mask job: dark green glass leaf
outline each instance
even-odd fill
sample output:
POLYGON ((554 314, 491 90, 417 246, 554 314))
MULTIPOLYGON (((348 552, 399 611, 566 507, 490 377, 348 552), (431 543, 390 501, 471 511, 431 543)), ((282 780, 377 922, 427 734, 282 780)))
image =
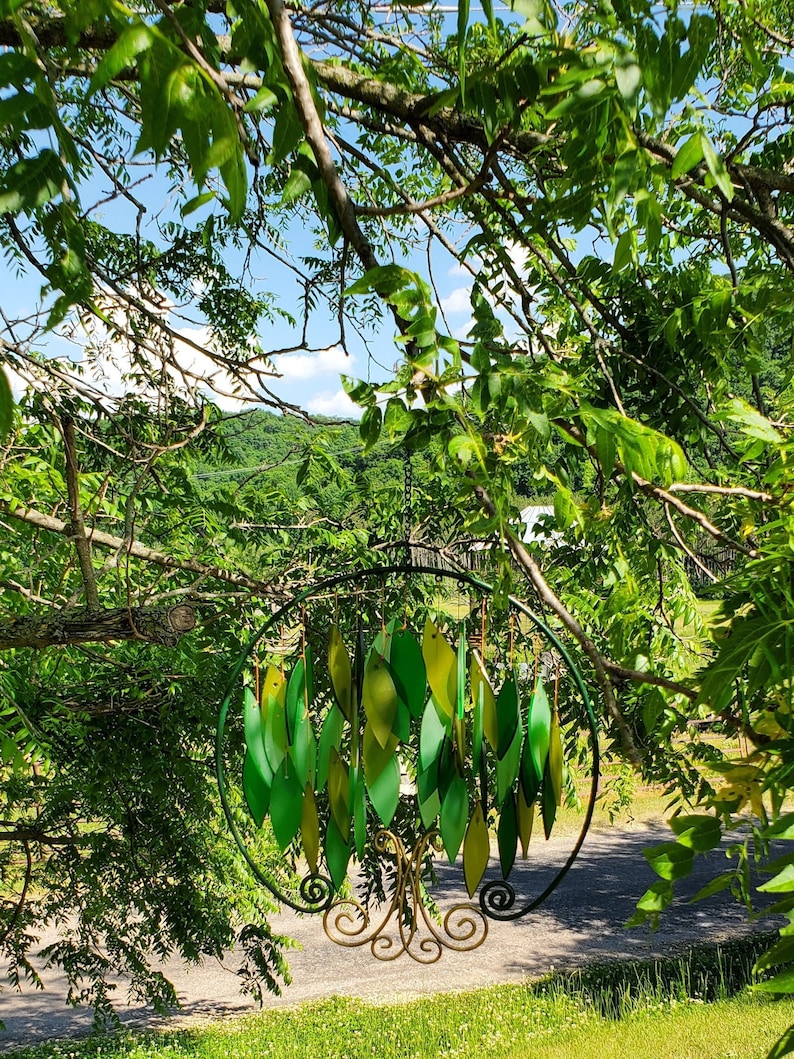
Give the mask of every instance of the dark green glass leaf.
POLYGON ((367 723, 364 732, 362 748, 363 764, 367 785, 374 783, 394 756, 398 745, 398 739, 392 734, 386 747, 382 747, 375 737, 371 724, 367 723))
POLYGON ((480 683, 477 690, 477 697, 474 705, 472 725, 472 770, 475 774, 479 769, 482 754, 484 730, 483 723, 485 696, 484 684, 480 683))
POLYGON ((468 894, 472 897, 484 874, 488 864, 490 849, 488 829, 484 817, 481 803, 478 801, 467 828, 463 846, 463 860, 464 876, 468 894))
POLYGON ((392 728, 392 734, 397 738, 399 742, 405 743, 409 743, 411 733, 410 729, 411 715, 407 707, 404 702, 398 699, 397 708, 395 715, 395 719, 392 728))
POLYGON ((304 659, 300 658, 297 662, 289 679, 286 694, 285 709, 287 740, 288 744, 292 744, 299 716, 306 710, 305 691, 306 669, 304 659))
POLYGON ((427 679, 436 702, 443 715, 451 720, 455 711, 457 692, 456 656, 436 625, 428 619, 425 625, 423 637, 422 652, 426 668, 427 679))
POLYGON ((425 708, 420 731, 419 754, 419 770, 425 770, 437 762, 446 733, 444 726, 441 721, 437 710, 432 700, 429 700, 425 708))
POLYGON ((350 721, 351 715, 352 669, 350 657, 341 638, 339 631, 335 625, 330 628, 329 645, 329 670, 335 697, 342 714, 350 721))
POLYGON ((263 778, 250 753, 246 753, 243 768, 243 788, 247 804, 254 820, 258 827, 261 826, 268 809, 270 800, 270 787, 263 778))
POLYGON ((462 720, 464 716, 465 706, 466 672, 467 674, 466 661, 466 649, 467 647, 463 622, 460 622, 459 627, 457 658, 456 689, 456 716, 458 720, 462 720))
POLYGON ((279 769, 286 753, 287 744, 286 721, 285 707, 279 699, 269 696, 265 714, 265 748, 268 760, 274 773, 279 769))
POLYGON ((419 800, 419 810, 423 825, 428 830, 435 826, 440 809, 441 803, 437 790, 433 790, 426 800, 419 800))
POLYGON ((557 803, 554 784, 550 769, 548 766, 544 773, 542 789, 542 811, 544 831, 547 840, 550 836, 556 816, 557 803))
POLYGON ((501 759, 513 744, 520 719, 517 690, 513 678, 508 678, 503 684, 496 702, 497 723, 498 727, 497 756, 501 759))
POLYGON ((392 737, 392 727, 395 721, 398 703, 396 689, 384 661, 377 656, 365 672, 362 693, 362 703, 367 719, 378 742, 385 748, 392 737))
POLYGON ((347 866, 352 852, 350 844, 341 835, 333 819, 328 822, 325 840, 325 857, 331 879, 335 890, 339 890, 343 884, 347 873, 347 866))
POLYGON ((301 819, 301 836, 303 849, 308 864, 311 871, 316 873, 318 868, 319 850, 319 820, 314 792, 310 784, 307 784, 304 791, 301 819))
POLYGON ((393 755, 373 783, 367 782, 367 788, 370 802, 385 827, 390 825, 396 811, 399 802, 400 788, 400 766, 397 758, 393 755))
POLYGON ((274 834, 281 851, 287 848, 295 837, 301 825, 303 796, 303 789, 298 780, 289 757, 285 757, 280 768, 275 772, 271 789, 270 806, 270 815, 274 834))
POLYGON ((335 747, 338 751, 341 745, 344 726, 344 717, 338 706, 332 704, 323 723, 318 750, 317 777, 317 791, 323 791, 328 778, 329 759, 331 747, 335 747))
POLYGON ((460 848, 466 830, 468 819, 468 795, 466 783, 460 776, 456 775, 453 779, 441 803, 440 820, 440 830, 442 841, 450 863, 454 862, 460 848))
POLYGON ((434 761, 427 769, 417 773, 417 795, 420 803, 428 800, 432 795, 438 791, 438 772, 437 765, 434 761))
POLYGON ((363 857, 367 836, 367 828, 366 797, 364 781, 361 770, 357 768, 353 793, 354 835, 356 852, 360 861, 363 857))
POLYGON ((260 774, 265 782, 272 774, 272 770, 268 763, 265 752, 262 712, 255 695, 251 688, 247 687, 244 690, 244 728, 247 751, 260 774))
POLYGON ((459 775, 454 747, 451 739, 446 736, 442 744, 437 767, 439 797, 443 802, 450 785, 459 775))
POLYGON ((313 787, 316 770, 317 749, 316 741, 308 713, 305 707, 298 711, 293 741, 290 751, 298 780, 303 788, 309 782, 313 787))
POLYGON ((528 740, 530 745, 534 770, 537 776, 542 777, 544 773, 549 748, 551 717, 551 712, 546 692, 542 682, 538 679, 528 707, 528 740))
POLYGON ((336 748, 332 747, 329 756, 329 769, 328 782, 329 802, 332 816, 336 823, 339 832, 347 842, 350 830, 350 784, 348 768, 340 756, 336 748))
POLYGON ((527 805, 532 804, 541 788, 542 776, 537 774, 535 770, 530 741, 528 736, 524 744, 520 766, 520 774, 521 786, 527 805))
POLYGON ((502 804, 497 833, 501 869, 503 878, 507 879, 514 864, 517 849, 518 833, 518 825, 516 803, 513 795, 511 792, 502 804))
POLYGON ((553 792, 555 805, 560 806, 562 799, 563 773, 563 754, 561 737, 558 716, 555 710, 551 717, 550 734, 547 767, 550 777, 550 781, 553 792))
POLYGON ((473 700, 476 704, 481 694, 483 703, 483 731, 484 735, 495 752, 498 748, 498 723, 496 709, 496 701, 492 687, 479 658, 474 651, 471 666, 471 687, 473 700))
POLYGON ((412 717, 417 718, 421 716, 427 692, 427 677, 421 648, 414 637, 407 630, 395 634, 392 639, 390 664, 392 675, 399 697, 406 705, 412 717))
POLYGON ((521 759, 521 752, 523 731, 520 726, 514 733, 513 741, 502 758, 498 758, 496 762, 497 788, 497 802, 500 806, 507 796, 519 774, 521 759))

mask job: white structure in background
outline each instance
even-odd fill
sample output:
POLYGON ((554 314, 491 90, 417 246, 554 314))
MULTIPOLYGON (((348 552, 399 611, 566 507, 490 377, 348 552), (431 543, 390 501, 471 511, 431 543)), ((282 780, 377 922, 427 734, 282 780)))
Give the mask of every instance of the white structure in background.
POLYGON ((554 507, 550 505, 528 505, 520 511, 520 519, 525 528, 521 536, 522 541, 526 544, 536 544, 548 546, 556 546, 564 544, 564 534, 559 530, 550 528, 554 522, 554 507))

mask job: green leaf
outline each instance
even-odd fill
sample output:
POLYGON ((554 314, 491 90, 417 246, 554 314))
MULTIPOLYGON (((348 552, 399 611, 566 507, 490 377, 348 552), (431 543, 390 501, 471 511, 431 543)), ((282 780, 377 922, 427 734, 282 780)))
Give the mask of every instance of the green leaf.
POLYGON ((557 802, 556 793, 550 767, 551 759, 550 757, 543 776, 542 793, 542 814, 545 838, 548 840, 550 836, 556 816, 557 802))
POLYGON ((549 750, 547 764, 551 794, 555 806, 560 806, 562 799, 563 767, 563 754, 558 715, 554 710, 551 720, 549 750))
POLYGON ((705 133, 701 133, 701 143, 703 151, 703 156, 707 167, 715 183, 728 202, 732 201, 734 193, 733 185, 725 167, 722 158, 717 154, 705 133))
POLYGON ((60 194, 67 181, 66 171, 56 153, 48 148, 41 151, 39 155, 31 159, 21 159, 6 169, 0 180, 0 214, 29 211, 46 204, 60 194))
POLYGON ((753 969, 755 973, 760 973, 770 968, 781 964, 794 962, 794 937, 784 937, 776 943, 765 953, 758 958, 753 969))
MULTIPOLYGON (((551 719, 551 712, 546 691, 539 677, 538 679, 527 710, 528 722, 528 731, 527 736, 530 747, 533 767, 536 775, 542 778, 549 750, 551 719)), ((527 801, 532 801, 527 791, 527 801)))
POLYGON ((664 880, 671 881, 687 876, 692 870, 694 854, 694 850, 690 847, 682 845, 676 842, 666 842, 642 851, 651 868, 664 880))
POLYGON ((367 779, 367 790, 371 804, 385 827, 390 825, 399 803, 400 787, 400 765, 397 756, 391 756, 385 766, 376 778, 371 782, 367 779))
POLYGON ((678 179, 701 163, 704 157, 703 140, 702 133, 698 131, 690 136, 688 140, 678 149, 672 164, 671 175, 673 179, 678 179))
POLYGON ((473 652, 470 670, 471 691, 475 704, 482 695, 482 724, 484 737, 495 751, 498 751, 499 731, 496 704, 496 699, 492 687, 478 655, 473 652))
POLYGON ((301 825, 303 802, 303 788, 297 778, 294 767, 289 757, 285 757, 280 768, 274 773, 270 799, 270 817, 274 835, 281 850, 285 850, 295 838, 301 825))
POLYGON ((787 994, 794 993, 794 967, 786 969, 770 979, 757 983, 752 987, 754 991, 760 991, 778 994, 787 994))
POLYGON ((455 713, 457 698, 457 667, 455 654, 436 625, 428 618, 424 628, 422 652, 426 668, 427 679, 436 702, 443 713, 451 719, 455 713))
POLYGON ((381 747, 386 748, 393 738, 392 729, 396 717, 398 702, 396 690, 384 659, 377 656, 365 673, 362 692, 362 705, 373 734, 381 747))
POLYGON ((794 1026, 790 1026, 775 1043, 765 1059, 780 1059, 794 1052, 794 1026))
POLYGON ((457 774, 452 780, 441 803, 440 822, 440 832, 443 844, 450 863, 454 863, 465 834, 468 820, 468 794, 465 781, 457 774))
POLYGON ((285 705, 285 713, 288 744, 292 744, 294 740, 299 717, 306 709, 306 664, 304 658, 300 658, 296 663, 287 685, 285 705))
POLYGON ((274 772, 278 770, 285 756, 287 749, 287 734, 285 709, 278 697, 268 696, 265 714, 265 726, 264 737, 266 754, 271 768, 274 772))
POLYGON ((89 98, 122 72, 132 68, 135 64, 138 56, 152 46, 154 39, 152 29, 142 21, 138 21, 125 28, 116 41, 107 51, 95 69, 88 87, 87 98, 89 98))
POLYGON ((3 442, 8 436, 11 430, 13 423, 13 411, 14 405, 12 391, 6 374, 2 367, 0 367, 0 442, 3 442))
POLYGON ((318 868, 320 844, 319 819, 314 792, 311 785, 307 784, 304 791, 301 816, 301 839, 305 857, 311 871, 316 874, 318 868))
POLYGON ((473 896, 487 868, 490 851, 488 828, 484 817, 481 803, 478 801, 473 812, 466 831, 463 846, 463 861, 464 877, 469 897, 473 896))
POLYGON ((393 636, 391 644, 390 664, 392 677, 399 697, 407 706, 412 717, 417 718, 421 716, 427 692, 427 679, 422 650, 413 635, 405 630, 393 636))
POLYGON ((476 775, 479 769, 483 750, 483 739, 484 735, 483 722, 485 692, 484 685, 480 684, 478 688, 478 692, 474 707, 472 719, 472 770, 476 775))
POLYGON ((327 783, 330 753, 332 747, 339 751, 341 744, 344 727, 344 718, 337 705, 332 705, 327 714, 322 727, 318 751, 317 776, 317 790, 322 791, 327 783))
POLYGON ((399 743, 397 737, 392 734, 385 746, 381 745, 375 735, 371 723, 367 723, 364 732, 362 750, 364 772, 368 786, 375 782, 375 781, 393 758, 399 743))
POLYGON ((329 669, 335 697, 340 710, 347 720, 351 721, 352 670, 350 658, 337 627, 333 625, 330 630, 329 641, 329 669))
POLYGON ((649 888, 642 896, 637 903, 637 911, 626 923, 627 927, 639 925, 649 920, 658 920, 659 914, 670 905, 673 899, 673 889, 671 881, 661 879, 649 888))
POLYGON ((363 858, 367 835, 367 823, 366 796, 363 776, 359 767, 354 778, 353 791, 353 814, 355 847, 359 860, 363 858))
POLYGON ((243 708, 245 740, 248 754, 251 759, 251 767, 255 767, 265 782, 270 782, 273 770, 267 760, 265 752, 263 718, 261 709, 251 688, 247 686, 244 690, 243 708))
POLYGON ((520 725, 515 732, 512 742, 502 757, 498 757, 496 763, 497 789, 497 802, 501 805, 509 793, 519 774, 523 736, 523 729, 520 725))
POLYGON ((526 859, 533 829, 535 810, 535 802, 533 801, 528 804, 524 796, 523 786, 519 784, 517 796, 517 823, 518 837, 521 843, 522 857, 526 859))
MULTIPOLYGON (((263 777, 258 767, 254 763, 251 753, 246 753, 243 768, 243 789, 248 808, 256 824, 260 828, 268 810, 270 799, 270 786, 263 777)), ((272 773, 269 774, 272 780, 272 773)))
POLYGON ((328 782, 329 801, 332 817, 336 824, 339 834, 347 841, 350 831, 350 785, 348 769, 336 748, 332 747, 330 752, 328 782))
POLYGON ((425 707, 420 730, 419 753, 419 770, 423 771, 430 768, 436 769, 442 746, 447 730, 441 719, 432 698, 425 707))
POLYGON ((380 406, 373 404, 365 408, 360 421, 359 430, 360 436, 364 444, 364 453, 368 453, 377 442, 380 436, 382 425, 382 414, 380 406))
POLYGON ((678 842, 700 852, 705 852, 719 846, 722 838, 722 831, 719 818, 711 815, 701 814, 697 815, 682 815, 674 816, 669 822, 671 828, 678 837, 678 842))
POLYGON ((516 803, 512 794, 508 794, 501 806, 500 816, 497 833, 500 863, 503 878, 507 879, 512 869, 516 857, 518 836, 518 825, 516 803))
POLYGON ((794 891, 794 864, 787 866, 780 872, 767 882, 758 886, 759 891, 774 893, 794 891))
POLYGON ((346 838, 341 835, 335 822, 332 818, 327 825, 325 841, 325 858, 334 888, 337 892, 341 888, 345 880, 352 850, 346 838))
POLYGON ((508 678, 503 684, 496 701, 496 714, 498 727, 497 756, 501 759, 513 745, 520 722, 517 688, 515 682, 512 678, 508 678))

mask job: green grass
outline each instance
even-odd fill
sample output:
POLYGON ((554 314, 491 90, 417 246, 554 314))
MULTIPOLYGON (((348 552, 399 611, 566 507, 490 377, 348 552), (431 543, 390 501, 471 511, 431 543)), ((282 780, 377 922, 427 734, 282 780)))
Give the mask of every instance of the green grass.
POLYGON ((750 996, 746 988, 754 959, 770 941, 769 937, 700 948, 682 956, 655 961, 609 963, 549 977, 538 983, 493 987, 468 993, 445 993, 405 1003, 370 1004, 350 999, 336 999, 183 1030, 55 1043, 10 1053, 17 1059, 331 1059, 437 1059, 569 1059, 762 1059, 775 1040, 794 1019, 794 1001, 775 1002, 750 996))

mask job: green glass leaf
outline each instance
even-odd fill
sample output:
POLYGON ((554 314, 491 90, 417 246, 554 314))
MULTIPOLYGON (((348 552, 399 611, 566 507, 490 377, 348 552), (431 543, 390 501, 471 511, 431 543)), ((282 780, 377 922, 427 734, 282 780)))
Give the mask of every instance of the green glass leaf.
POLYGON ((392 734, 399 742, 406 743, 410 741, 411 732, 410 728, 411 716, 410 711, 403 701, 398 698, 397 707, 395 715, 395 719, 392 728, 392 734))
POLYGON ((497 758, 496 764, 497 786, 497 803, 501 805, 507 796, 519 774, 520 766, 523 731, 520 726, 515 732, 512 742, 502 758, 497 758))
POLYGON ((265 750, 262 712, 252 688, 247 687, 244 690, 243 708, 244 712, 244 731, 247 750, 255 766, 265 781, 273 774, 266 757, 265 750))
POLYGON ((391 662, 391 655, 393 639, 393 635, 397 626, 397 619, 392 619, 385 627, 381 627, 374 639, 367 657, 367 666, 373 661, 375 656, 387 662, 391 662))
POLYGON ((466 649, 467 647, 463 623, 461 621, 459 628, 457 659, 456 686, 456 716, 458 720, 463 720, 465 709, 466 667, 466 649))
POLYGON ((386 746, 382 747, 375 737, 371 724, 365 725, 363 740, 362 752, 365 777, 368 785, 373 784, 393 757, 398 745, 398 739, 392 734, 386 746))
POLYGON ((301 825, 303 796, 303 789, 297 778, 293 765, 289 757, 285 757, 280 768, 275 772, 271 789, 270 806, 270 816, 274 834, 281 851, 286 849, 295 837, 301 825))
POLYGON ((524 744, 520 766, 520 773, 521 787, 527 804, 532 804, 537 796, 542 784, 542 775, 536 774, 530 741, 528 737, 524 744))
POLYGON ((264 739, 267 758, 274 773, 278 770, 285 756, 287 747, 286 715, 284 704, 277 698, 269 695, 265 713, 265 728, 264 739))
POLYGON ((515 861, 518 837, 518 823, 515 797, 510 793, 502 804, 497 833, 501 870, 504 880, 508 877, 515 861))
POLYGON ((441 802, 437 790, 433 790, 426 800, 419 800, 419 807, 420 815, 424 827, 428 830, 434 827, 440 810, 441 802))
POLYGON ((542 795, 542 811, 544 831, 547 840, 550 836, 556 816, 557 803, 556 798, 556 794, 550 768, 548 764, 543 776, 542 795))
POLYGON ((483 749, 483 739, 484 733, 483 724, 485 693, 484 685, 481 683, 478 688, 478 691, 474 706, 472 724, 472 771, 476 774, 479 768, 483 749))
POLYGON ((317 790, 322 791, 327 783, 330 752, 332 747, 340 750, 344 726, 344 717, 338 706, 332 704, 323 723, 318 750, 317 773, 317 790))
POLYGON ((366 671, 364 677, 362 695, 362 703, 366 717, 379 744, 385 748, 392 737, 392 730, 397 710, 397 692, 387 668, 382 659, 377 657, 366 671))
POLYGON ((555 806, 560 806, 562 799, 563 771, 563 753, 559 722, 557 712, 553 711, 551 720, 548 759, 547 767, 550 775, 550 782, 553 793, 555 806))
POLYGON ((328 822, 325 839, 325 857, 331 879, 335 890, 339 890, 345 881, 348 865, 352 850, 347 840, 343 838, 333 819, 328 822))
POLYGON ((270 787, 261 774, 250 753, 246 753, 243 768, 243 790, 249 810, 257 826, 260 827, 268 810, 270 799, 270 787))
POLYGON ((462 777, 456 775, 452 780, 441 802, 440 821, 440 830, 442 841, 450 863, 454 863, 464 837, 468 820, 468 794, 466 784, 462 777))
POLYGON ((517 796, 517 825, 518 835, 521 845, 523 859, 527 858, 533 828, 535 813, 535 801, 527 803, 523 790, 523 786, 519 784, 517 796))
POLYGON ((283 706, 285 701, 286 689, 286 681, 282 672, 274 666, 268 665, 263 678, 260 691, 263 707, 266 705, 267 701, 271 697, 275 699, 283 706))
POLYGON ((373 782, 367 781, 368 796, 373 808, 385 827, 390 825, 398 806, 400 793, 400 763, 394 755, 373 782))
POLYGON ((425 708, 420 731, 419 752, 419 770, 427 769, 438 760, 446 731, 432 700, 429 700, 425 708))
POLYGON ((515 735, 519 725, 520 719, 517 690, 515 682, 512 678, 508 678, 503 684, 496 702, 496 711, 498 728, 497 747, 497 757, 502 758, 513 744, 515 735))
POLYGON ((542 682, 538 679, 528 707, 528 740, 530 745, 534 770, 537 776, 542 777, 544 772, 549 748, 551 717, 551 712, 546 692, 542 682))
POLYGON ((367 836, 367 827, 366 798, 364 778, 359 768, 356 772, 353 793, 353 805, 354 835, 356 852, 360 861, 363 857, 367 836))
POLYGON ((412 634, 403 630, 392 637, 390 664, 392 677, 399 697, 407 707, 412 717, 417 718, 421 716, 427 692, 427 676, 421 648, 412 634))
POLYGON ((315 797, 312 785, 307 783, 304 792, 301 817, 301 836, 304 853, 310 869, 313 873, 317 872, 318 866, 320 842, 319 821, 315 797))
POLYGON ((305 706, 298 711, 293 741, 290 752, 298 779, 303 788, 309 782, 313 787, 316 770, 317 750, 316 741, 309 717, 308 711, 305 706))
POLYGON ((285 708, 287 742, 291 745, 294 740, 298 718, 306 710, 305 692, 306 668, 304 659, 300 658, 297 662, 288 681, 286 693, 285 708))
POLYGON ((349 836, 350 828, 350 786, 348 769, 336 748, 332 747, 329 756, 329 769, 328 782, 329 802, 332 816, 339 832, 346 842, 349 836))
POLYGON ((437 763, 438 789, 442 804, 450 785, 454 779, 459 777, 459 773, 453 744, 451 739, 445 736, 437 763))
POLYGON ((484 817, 481 803, 478 800, 468 825, 463 845, 463 860, 464 876, 468 894, 472 897, 487 868, 490 851, 490 845, 487 825, 484 817))
POLYGON ((428 800, 433 794, 438 792, 438 772, 437 763, 433 762, 428 768, 417 773, 417 795, 420 803, 428 800))
POLYGON ((457 692, 456 656, 436 625, 429 618, 425 624, 422 647, 423 658, 425 663, 428 683, 439 708, 446 717, 452 718, 455 711, 457 692))
POLYGON ((483 697, 483 728, 484 736, 493 749, 497 752, 499 733, 496 708, 496 699, 492 687, 478 655, 474 651, 471 666, 471 685, 472 695, 475 705, 481 693, 483 697))
POLYGON ((329 635, 329 670, 334 693, 338 706, 345 718, 349 721, 351 716, 352 667, 349 655, 336 626, 332 626, 329 635))
POLYGON ((314 695, 313 656, 310 645, 306 644, 304 649, 303 658, 305 671, 304 684, 304 702, 307 712, 313 699, 314 695))

